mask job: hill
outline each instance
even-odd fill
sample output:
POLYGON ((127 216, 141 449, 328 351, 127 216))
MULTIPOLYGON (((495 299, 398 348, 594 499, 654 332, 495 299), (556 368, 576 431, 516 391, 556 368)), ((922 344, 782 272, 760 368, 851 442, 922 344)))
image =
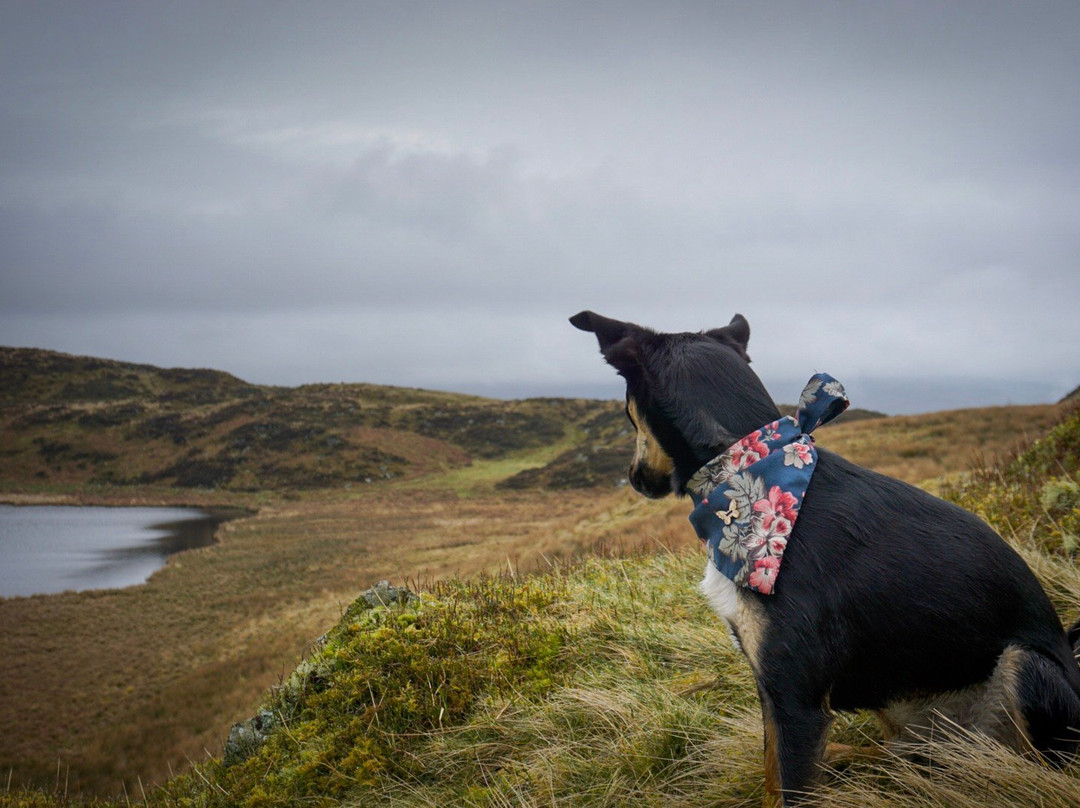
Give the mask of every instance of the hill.
MULTIPOLYGON (((146 796, 145 804, 176 806, 552 805, 611 804, 743 806, 760 802, 763 767, 754 684, 745 663, 693 590, 702 562, 696 552, 666 552, 591 559, 524 579, 510 575, 438 583, 396 603, 359 598, 293 673, 266 696, 258 716, 237 733, 226 758, 210 760, 146 796)), ((933 767, 891 756, 828 773, 814 806, 1073 806, 1080 789, 1080 765, 1058 772, 1014 755, 978 737, 958 742, 937 741, 924 750, 933 767)), ((1064 536, 1080 528, 1076 446, 1080 443, 1080 410, 1022 453, 948 488, 946 496, 982 513, 1030 561, 1062 616, 1071 621, 1080 611, 1080 576, 1064 536)), ((870 715, 840 719, 833 735, 841 742, 863 743, 878 732, 870 715)), ((28 804, 43 798, 14 795, 28 804)))
MULTIPOLYGON (((512 568, 521 583, 527 573, 556 566, 568 576, 574 558, 595 565, 614 548, 632 556, 642 548, 679 550, 695 545, 682 502, 646 502, 622 485, 633 443, 620 402, 541 399, 507 402, 454 394, 357 384, 280 388, 252 385, 217 371, 174 370, 18 349, 0 349, 0 501, 223 504, 247 508, 253 515, 223 525, 215 546, 175 556, 145 587, 0 600, 0 772, 15 784, 62 785, 72 794, 129 794, 221 749, 230 724, 252 714, 265 694, 366 586, 382 578, 412 582, 431 597, 455 590, 447 608, 462 611, 478 575, 512 568)), ((1023 436, 1040 436, 1061 416, 1057 407, 995 407, 916 416, 851 420, 821 429, 818 441, 864 464, 917 483, 946 477, 961 479, 975 457, 1007 456, 1023 436)), ((592 620, 573 603, 589 597, 590 579, 568 582, 548 609, 572 622, 592 620)), ((601 573, 638 588, 636 560, 626 557, 601 573)), ((669 569, 677 588, 697 574, 692 556, 669 569)), ((675 614, 695 608, 693 591, 671 604, 675 614)), ((507 597, 497 580, 492 599, 507 597)), ((643 597, 669 602, 645 587, 643 597)))
POLYGON ((557 444, 576 428, 618 411, 612 402, 553 399, 499 401, 463 395, 362 384, 310 385, 291 389, 251 385, 219 371, 158 368, 37 350, 0 348, 0 440, 4 461, 0 466, 0 490, 52 487, 163 486, 176 488, 252 492, 267 488, 300 490, 375 483, 420 476, 557 444))
MULTIPOLYGON (((365 384, 322 384, 288 388, 253 385, 215 370, 167 369, 31 349, 0 348, 0 493, 70 492, 80 499, 147 495, 191 499, 190 492, 244 493, 313 491, 417 480, 456 471, 459 490, 479 485, 505 491, 608 488, 623 484, 632 435, 620 402, 549 398, 507 401, 457 394, 365 384)), ((988 408, 892 418, 855 407, 821 432, 821 442, 864 464, 914 482, 962 470, 978 452, 990 457, 1012 449, 1019 437, 1040 435, 1056 418, 1054 406, 988 408)))

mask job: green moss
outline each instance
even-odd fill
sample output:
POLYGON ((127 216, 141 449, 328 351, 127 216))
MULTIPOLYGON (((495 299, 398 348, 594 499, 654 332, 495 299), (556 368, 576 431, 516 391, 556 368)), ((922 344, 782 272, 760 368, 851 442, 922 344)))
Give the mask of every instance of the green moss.
POLYGON ((1014 462, 1007 467, 1006 474, 1018 481, 1032 481, 1054 477, 1067 477, 1076 478, 1080 473, 1080 407, 1074 409, 1042 439, 1034 443, 1016 458, 1014 462))
POLYGON ((254 755, 230 768, 215 762, 167 787, 161 796, 168 804, 258 806, 333 803, 344 795, 392 779, 424 780, 426 769, 412 750, 428 734, 461 725, 482 698, 505 697, 527 700, 542 696, 563 677, 562 651, 569 633, 559 618, 562 591, 555 579, 526 580, 483 578, 475 581, 440 584, 405 607, 371 608, 362 598, 353 604, 313 657, 300 666, 285 684, 272 693, 266 708, 275 715, 277 726, 254 755))
POLYGON ((978 470, 963 480, 944 486, 942 495, 979 515, 1004 536, 1033 543, 1036 549, 1054 554, 1076 552, 1080 532, 1080 489, 1076 482, 1080 467, 1080 408, 1073 411, 1043 438, 1033 443, 1013 460, 999 467, 978 470))
POLYGON ((1054 478, 1045 483, 1041 488, 1040 497, 1040 502, 1043 508, 1053 514, 1061 514, 1066 513, 1080 506, 1080 486, 1070 480, 1063 480, 1054 478))
POLYGON ((1080 549, 1080 485, 1070 479, 1051 478, 1040 487, 1039 502, 1050 524, 1050 533, 1060 537, 1063 549, 1070 554, 1080 549))

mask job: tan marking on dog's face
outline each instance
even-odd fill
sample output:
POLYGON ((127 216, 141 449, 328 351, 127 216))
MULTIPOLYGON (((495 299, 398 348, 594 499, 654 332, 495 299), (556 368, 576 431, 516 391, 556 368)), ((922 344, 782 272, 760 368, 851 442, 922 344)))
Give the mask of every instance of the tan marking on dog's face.
POLYGON ((627 411, 630 419, 636 430, 636 452, 631 464, 631 470, 647 469, 649 473, 657 477, 668 477, 674 470, 674 463, 670 456, 662 449, 659 443, 649 429, 647 424, 640 412, 636 402, 633 398, 628 398, 627 411))

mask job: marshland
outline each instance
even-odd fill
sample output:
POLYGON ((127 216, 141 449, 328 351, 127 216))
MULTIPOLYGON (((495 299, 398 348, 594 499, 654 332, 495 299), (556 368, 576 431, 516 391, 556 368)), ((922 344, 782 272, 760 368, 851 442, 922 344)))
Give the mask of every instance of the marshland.
MULTIPOLYGON (((360 805, 383 799, 400 804, 752 804, 761 798, 760 726, 750 672, 694 588, 704 562, 680 501, 644 501, 623 484, 632 438, 620 402, 560 399, 506 401, 364 384, 265 389, 212 371, 175 371, 40 352, 4 349, 1 496, 6 503, 229 507, 244 513, 218 526, 214 544, 174 555, 144 585, 0 599, 0 766, 11 804, 360 805), (230 725, 262 712, 276 717, 268 739, 245 760, 222 762, 230 725), (357 596, 383 578, 420 595, 404 606, 371 609, 357 596)), ((861 411, 820 431, 819 442, 871 467, 927 487, 976 511, 1021 550, 1050 592, 1064 620, 1080 615, 1080 578, 1073 559, 1080 522, 1076 492, 1078 415, 1064 404, 988 408, 892 417, 861 411)), ((1016 803, 1037 794, 1047 805, 1069 804, 1080 790, 1076 769, 1053 772, 976 741, 934 751, 941 765, 928 772, 900 759, 830 773, 820 799, 829 805, 986 804, 986 788, 1016 803)), ((833 732, 840 741, 875 737, 872 719, 840 718, 833 732)))

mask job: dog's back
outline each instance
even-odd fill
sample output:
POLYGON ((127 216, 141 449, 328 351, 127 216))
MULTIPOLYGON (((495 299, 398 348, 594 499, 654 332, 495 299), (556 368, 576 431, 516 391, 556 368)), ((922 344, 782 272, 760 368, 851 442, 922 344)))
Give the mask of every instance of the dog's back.
POLYGON ((795 652, 828 691, 833 708, 884 708, 891 702, 932 692, 958 690, 986 680, 1007 647, 1018 646, 1041 655, 1058 667, 1077 702, 1076 726, 1080 726, 1080 672, 1051 603, 1025 562, 986 524, 968 512, 905 483, 862 468, 821 449, 819 465, 787 550, 789 570, 776 588, 775 597, 763 599, 771 636, 784 631, 784 641, 767 643, 770 654, 795 652), (806 624, 815 629, 799 636, 806 624))

